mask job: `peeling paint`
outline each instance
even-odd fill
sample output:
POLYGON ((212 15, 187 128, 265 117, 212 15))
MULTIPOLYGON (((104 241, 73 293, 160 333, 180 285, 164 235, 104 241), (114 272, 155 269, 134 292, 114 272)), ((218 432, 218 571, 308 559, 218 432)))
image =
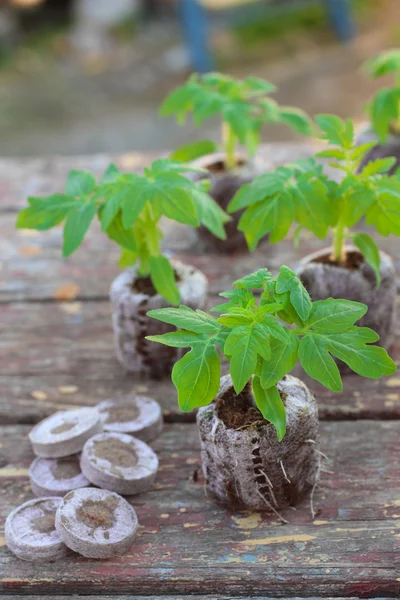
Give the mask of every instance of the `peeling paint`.
POLYGON ((248 545, 265 545, 278 543, 295 542, 303 542, 310 541, 316 539, 316 536, 313 536, 305 534, 299 534, 297 535, 292 535, 271 537, 256 539, 246 540, 238 542, 239 544, 248 545))
POLYGON ((234 521, 234 525, 240 529, 244 529, 246 530, 253 529, 257 528, 262 520, 262 516, 258 513, 252 513, 247 516, 242 517, 232 516, 234 521))

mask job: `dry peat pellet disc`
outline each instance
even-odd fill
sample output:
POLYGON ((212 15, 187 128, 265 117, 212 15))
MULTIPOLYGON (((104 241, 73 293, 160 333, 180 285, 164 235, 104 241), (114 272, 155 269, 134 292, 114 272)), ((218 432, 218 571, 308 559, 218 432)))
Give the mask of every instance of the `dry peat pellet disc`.
POLYGON ((32 444, 33 449, 36 455, 46 458, 57 458, 71 455, 80 452, 87 439, 103 430, 102 422, 99 414, 97 410, 93 408, 79 408, 74 410, 64 411, 60 411, 43 420, 33 428, 29 434, 29 438, 32 444))
POLYGON ((52 459, 37 457, 30 466, 29 474, 31 487, 34 494, 38 496, 65 496, 69 491, 83 487, 87 487, 91 484, 85 477, 81 471, 80 466, 80 458, 78 454, 70 456, 52 459))
POLYGON ((68 551, 55 528, 55 519, 56 511, 61 502, 61 498, 57 497, 39 498, 26 502, 10 513, 5 524, 5 537, 8 548, 20 559, 35 562, 42 562, 53 561, 65 556, 68 551))
POLYGON ((127 396, 102 402, 96 407, 102 417, 104 430, 130 434, 146 442, 153 440, 161 433, 163 425, 162 411, 159 404, 154 400, 145 396, 137 395, 139 396, 127 396))
POLYGON ((71 549, 88 558, 108 558, 124 553, 131 545, 135 537, 138 524, 136 512, 126 500, 111 491, 92 488, 81 488, 67 494, 62 501, 56 515, 56 529, 64 543, 71 549))
POLYGON ((85 443, 81 457, 81 469, 86 478, 98 487, 114 491, 123 495, 132 495, 145 491, 150 488, 153 483, 158 467, 158 458, 152 449, 144 442, 129 435, 112 432, 105 432, 93 437, 85 443))

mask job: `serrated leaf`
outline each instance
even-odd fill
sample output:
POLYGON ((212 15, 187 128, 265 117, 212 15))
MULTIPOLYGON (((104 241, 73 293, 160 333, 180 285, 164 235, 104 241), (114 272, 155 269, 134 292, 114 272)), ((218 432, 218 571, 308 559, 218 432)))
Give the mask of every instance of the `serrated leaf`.
POLYGON ((286 342, 276 339, 271 340, 271 356, 268 360, 263 361, 261 380, 262 386, 264 388, 269 388, 278 382, 293 369, 297 361, 299 340, 297 335, 288 331, 288 337, 286 342))
POLYGON ((198 333, 202 333, 212 335, 219 333, 220 327, 215 319, 199 309, 195 311, 187 306, 181 306, 178 308, 167 308, 151 310, 147 314, 151 317, 183 329, 198 333))
POLYGON ((193 332, 178 330, 180 331, 169 332, 161 335, 147 336, 146 337, 147 340, 163 344, 171 347, 184 348, 192 347, 198 344, 208 343, 208 339, 205 335, 197 334, 193 332))
POLYGON ((229 335, 226 340, 224 348, 224 354, 230 357, 230 372, 236 394, 241 392, 253 374, 257 364, 257 352, 252 341, 252 331, 251 327, 241 326, 234 329, 229 335))
POLYGON ((361 303, 347 300, 340 299, 328 298, 329 299, 317 301, 312 304, 312 309, 307 322, 307 326, 312 327, 314 331, 324 333, 338 333, 347 330, 367 312, 367 306, 361 303))
POLYGON ((67 215, 63 232, 63 256, 66 257, 70 255, 79 247, 83 240, 85 235, 88 230, 93 219, 96 214, 97 208, 95 202, 80 202, 79 206, 69 211, 67 215))
POLYGON ((103 186, 103 184, 114 183, 116 180, 121 174, 120 170, 118 168, 114 163, 110 163, 103 175, 100 181, 100 182, 103 186))
POLYGON ((259 241, 268 233, 270 233, 270 243, 276 243, 283 239, 287 234, 294 219, 294 208, 292 196, 284 190, 281 193, 264 201, 249 207, 242 215, 239 221, 238 230, 244 233, 250 250, 253 251, 256 247, 259 241))
POLYGON ((344 140, 345 122, 336 115, 323 114, 315 116, 316 123, 323 133, 322 138, 326 140, 335 145, 342 147, 344 147, 344 140))
POLYGON ((251 314, 238 313, 234 314, 230 311, 230 312, 221 315, 217 320, 218 323, 226 327, 236 327, 240 325, 249 325, 253 322, 253 318, 251 314))
POLYGON ((256 404, 265 419, 273 424, 277 430, 278 441, 282 441, 286 433, 286 410, 278 390, 275 386, 265 389, 261 384, 259 377, 255 376, 252 383, 253 391, 256 404))
POLYGON ((307 321, 312 308, 312 304, 311 299, 307 291, 302 284, 300 280, 292 270, 285 266, 282 266, 276 283, 276 293, 281 294, 288 291, 290 295, 290 301, 302 321, 307 321))
POLYGON ((171 304, 174 305, 178 305, 180 301, 180 293, 176 283, 175 274, 170 262, 166 257, 159 255, 161 256, 150 256, 149 261, 151 279, 157 292, 171 304))
POLYGON ((390 170, 390 169, 396 162, 396 157, 385 157, 387 158, 382 158, 368 161, 361 171, 361 177, 367 177, 373 175, 377 173, 384 173, 390 170))
POLYGON ((175 221, 195 227, 199 225, 196 207, 194 201, 189 192, 183 185, 187 185, 189 182, 179 175, 174 173, 164 173, 159 175, 155 181, 146 181, 141 183, 141 194, 151 203, 157 205, 165 216, 175 221))
POLYGON ((338 392, 342 390, 342 383, 339 371, 335 362, 329 353, 326 341, 324 337, 317 334, 308 333, 301 340, 299 346, 299 358, 302 366, 308 375, 313 378, 332 391, 338 392))
POLYGON ((258 288, 262 288, 266 282, 272 280, 272 275, 267 269, 263 268, 256 271, 250 274, 235 281, 233 285, 243 287, 247 289, 258 288))
POLYGON ((366 213, 368 209, 375 201, 375 192, 369 185, 359 181, 358 179, 351 177, 349 188, 343 196, 345 200, 343 203, 341 208, 343 220, 347 227, 352 227, 359 222, 366 213))
MULTIPOLYGON (((355 326, 347 331, 339 334, 333 334, 329 336, 328 341, 330 351, 338 358, 343 361, 354 371, 361 376, 369 378, 376 379, 386 375, 390 375, 396 372, 396 365, 383 348, 375 345, 367 345, 365 342, 365 331, 359 332, 359 328, 355 326)), ((360 329, 365 330, 365 328, 360 329)))
POLYGON ((210 343, 203 345, 196 345, 175 364, 172 371, 172 380, 178 391, 178 403, 182 411, 189 412, 195 408, 208 405, 216 396, 219 390, 220 384, 220 358, 214 346, 210 343))
POLYGON ((364 233, 354 234, 353 241, 355 245, 356 245, 363 255, 366 261, 371 267, 374 271, 376 279, 376 287, 378 288, 381 282, 380 263, 380 252, 378 247, 373 239, 368 234, 364 233))
POLYGON ((242 185, 230 202, 227 209, 228 213, 232 213, 265 200, 270 197, 283 190, 288 177, 285 173, 278 170, 272 173, 264 173, 258 176, 249 183, 242 185))
POLYGON ((65 194, 79 198, 84 197, 93 192, 96 185, 96 181, 92 174, 87 171, 81 170, 71 170, 68 175, 66 184, 65 189, 65 194))
POLYGON ((306 178, 299 178, 297 185, 292 192, 295 208, 295 218, 298 223, 314 233, 320 240, 325 238, 332 219, 332 209, 327 187, 321 181, 317 180, 308 181, 306 178))

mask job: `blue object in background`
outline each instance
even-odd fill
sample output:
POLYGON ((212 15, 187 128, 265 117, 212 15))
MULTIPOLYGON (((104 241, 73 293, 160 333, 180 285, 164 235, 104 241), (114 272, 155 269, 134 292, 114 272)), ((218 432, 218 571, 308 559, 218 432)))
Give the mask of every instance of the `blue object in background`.
MULTIPOLYGON (((209 45, 209 36, 208 17, 206 9, 196 0, 179 0, 179 9, 183 33, 187 41, 189 51, 193 69, 200 73, 204 73, 214 69, 215 65, 209 45)), ((347 41, 354 37, 356 29, 351 7, 350 0, 322 0, 326 5, 329 17, 336 34, 341 41, 347 41)))

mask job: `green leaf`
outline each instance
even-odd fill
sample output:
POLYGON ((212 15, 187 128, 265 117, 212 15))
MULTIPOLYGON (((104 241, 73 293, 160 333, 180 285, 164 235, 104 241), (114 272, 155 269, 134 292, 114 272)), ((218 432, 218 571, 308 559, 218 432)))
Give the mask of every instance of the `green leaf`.
POLYGON ((396 365, 383 348, 375 345, 367 345, 367 342, 372 341, 375 332, 367 329, 355 326, 347 331, 339 334, 333 334, 329 336, 328 341, 330 351, 338 358, 343 361, 354 371, 361 376, 369 378, 376 379, 386 375, 390 375, 396 372, 396 365))
POLYGON ((40 209, 36 207, 30 206, 18 212, 16 224, 17 229, 24 229, 47 230, 57 225, 64 220, 69 210, 67 209, 54 210, 50 212, 45 209, 40 209))
POLYGON ((271 356, 269 360, 263 360, 261 382, 263 388, 269 388, 278 382, 293 369, 297 361, 299 340, 297 335, 288 331, 288 338, 286 342, 276 339, 271 340, 271 356))
MULTIPOLYGON (((323 114, 315 116, 315 120, 319 128, 322 130, 323 134, 322 139, 325 139, 331 143, 338 146, 342 147, 346 147, 345 140, 345 122, 336 115, 323 114)), ((352 141, 350 139, 350 144, 352 141)))
POLYGON ((103 205, 100 212, 101 229, 104 233, 108 228, 118 213, 121 205, 121 199, 119 195, 110 195, 110 197, 106 197, 103 205))
POLYGON ((65 193, 68 195, 81 198, 93 192, 96 185, 96 181, 92 174, 87 171, 81 170, 71 170, 68 175, 68 176, 65 188, 65 193))
POLYGON ((255 376, 252 383, 253 391, 256 404, 265 419, 272 423, 275 427, 277 432, 278 441, 282 441, 286 433, 286 410, 276 385, 266 389, 261 385, 259 377, 255 376))
POLYGON ((207 343, 208 339, 205 335, 193 333, 193 332, 179 330, 179 331, 170 332, 161 335, 147 336, 146 337, 147 340, 163 344, 172 347, 182 348, 193 347, 198 344, 207 343))
POLYGON ((299 346, 299 358, 302 365, 307 374, 321 383, 331 391, 338 392, 342 390, 342 383, 339 371, 335 362, 329 353, 325 337, 313 333, 309 333, 301 339, 299 346))
POLYGON ((218 148, 217 144, 209 140, 201 140, 186 145, 179 148, 172 153, 171 152, 170 159, 172 160, 184 162, 189 162, 197 159, 201 157, 215 152, 218 148))
POLYGON ((370 106, 370 114, 373 128, 378 136, 381 143, 383 143, 387 140, 392 122, 398 118, 399 110, 400 91, 392 88, 383 88, 377 92, 370 106))
POLYGON ((294 219, 294 209, 292 197, 289 193, 284 190, 275 196, 248 208, 242 215, 239 221, 238 230, 244 232, 246 240, 250 250, 254 250, 261 239, 268 233, 270 233, 270 243, 276 243, 283 239, 287 234, 294 219))
POLYGON ((180 293, 176 283, 174 271, 169 260, 163 256, 151 256, 149 259, 150 273, 152 281, 157 292, 170 303, 174 305, 178 305, 180 301, 180 293))
POLYGON ((312 128, 311 121, 304 111, 296 108, 288 107, 284 107, 280 109, 280 118, 282 122, 286 124, 293 129, 303 135, 308 136, 312 134, 312 128))
POLYGON ((82 242, 86 233, 87 232, 94 217, 96 215, 97 209, 95 202, 80 202, 79 206, 69 211, 66 218, 63 234, 63 256, 67 257, 73 253, 78 248, 82 242))
POLYGON ((138 256, 137 252, 133 252, 121 246, 120 257, 118 265, 118 266, 122 269, 129 267, 135 264, 138 258, 138 256))
POLYGON ((101 184, 114 183, 116 180, 121 174, 120 170, 118 168, 114 163, 110 163, 103 175, 100 181, 101 184))
POLYGON ((390 170, 390 169, 396 162, 396 157, 388 157, 372 160, 371 160, 365 165, 361 171, 361 177, 368 177, 377 173, 384 173, 390 170))
POLYGON ((364 66, 365 71, 372 77, 378 77, 392 73, 400 72, 400 49, 394 48, 380 53, 375 57, 367 61, 364 66))
POLYGON ((343 215, 342 213, 344 222, 347 227, 352 227, 359 222, 361 218, 365 215, 368 209, 375 201, 375 192, 368 184, 364 184, 354 177, 344 179, 341 185, 346 185, 346 179, 349 179, 349 188, 343 196, 345 200, 342 206, 343 215))
POLYGON ((365 233, 354 234, 353 241, 354 243, 359 249, 365 258, 366 261, 371 267, 374 271, 376 279, 376 287, 378 288, 381 284, 380 261, 380 252, 378 247, 375 242, 371 237, 371 236, 365 233))
POLYGON ((272 173, 264 173, 258 176, 249 183, 242 185, 230 202, 227 209, 229 213, 232 213, 265 200, 283 190, 288 176, 286 172, 282 172, 279 169, 272 173))
POLYGON ((247 289, 258 288, 262 288, 267 282, 272 280, 272 274, 265 267, 256 271, 251 274, 241 278, 235 281, 233 285, 243 287, 247 289))
POLYGON ((392 233, 396 235, 400 235, 400 182, 396 181, 391 176, 390 181, 379 182, 379 186, 375 194, 375 202, 368 208, 366 216, 366 224, 369 225, 373 224, 378 232, 382 235, 386 236, 392 233))
POLYGON ((152 310, 146 313, 151 317, 183 329, 202 334, 211 335, 218 334, 220 327, 215 319, 199 309, 195 311, 187 306, 181 306, 178 308, 167 308, 152 310))
POLYGON ((184 185, 190 185, 190 182, 178 174, 172 173, 161 173, 155 181, 146 180, 141 183, 141 193, 151 204, 155 204, 162 212, 167 217, 181 223, 196 227, 199 225, 196 206, 189 190, 185 189, 184 185))
POLYGON ((322 333, 337 333, 342 332, 350 328, 357 321, 363 317, 367 311, 367 306, 361 303, 341 299, 327 298, 329 299, 317 301, 312 304, 312 309, 306 324, 308 327, 312 327, 314 331, 322 333))
POLYGON ((135 233, 132 229, 125 229, 122 223, 121 213, 118 213, 117 215, 108 227, 106 231, 108 236, 119 245, 131 252, 136 253, 138 249, 135 233))
POLYGON ((251 325, 253 322, 253 316, 251 312, 246 310, 242 311, 238 310, 238 309, 234 307, 229 309, 229 312, 218 317, 217 322, 221 325, 231 328, 236 327, 240 325, 251 325))
POLYGON ((199 221, 212 233, 218 238, 224 240, 226 239, 226 233, 224 229, 224 224, 231 219, 208 194, 199 188, 194 188, 191 193, 191 194, 196 206, 199 221))
POLYGON ((302 321, 307 321, 312 308, 312 302, 310 297, 300 280, 292 270, 285 266, 282 266, 276 283, 276 291, 279 295, 285 292, 290 292, 290 301, 302 321))
POLYGON ((248 88, 252 91, 257 92, 262 92, 266 94, 272 93, 276 91, 276 86, 270 82, 261 78, 254 76, 249 76, 243 80, 243 85, 248 88))
POLYGON ((297 185, 292 191, 295 205, 295 218, 298 223, 313 233, 321 239, 325 238, 332 219, 332 214, 331 201, 328 195, 328 188, 319 180, 308 181, 306 177, 299 177, 297 185))
POLYGON ((224 348, 224 354, 230 357, 230 372, 236 394, 241 392, 255 371, 257 363, 257 352, 254 344, 252 340, 252 327, 241 326, 234 329, 227 337, 224 348))
POLYGON ((172 380, 178 391, 178 403, 182 411, 189 412, 195 408, 208 405, 216 396, 219 390, 220 384, 220 358, 214 346, 210 342, 205 345, 196 345, 175 364, 172 371, 172 380))

